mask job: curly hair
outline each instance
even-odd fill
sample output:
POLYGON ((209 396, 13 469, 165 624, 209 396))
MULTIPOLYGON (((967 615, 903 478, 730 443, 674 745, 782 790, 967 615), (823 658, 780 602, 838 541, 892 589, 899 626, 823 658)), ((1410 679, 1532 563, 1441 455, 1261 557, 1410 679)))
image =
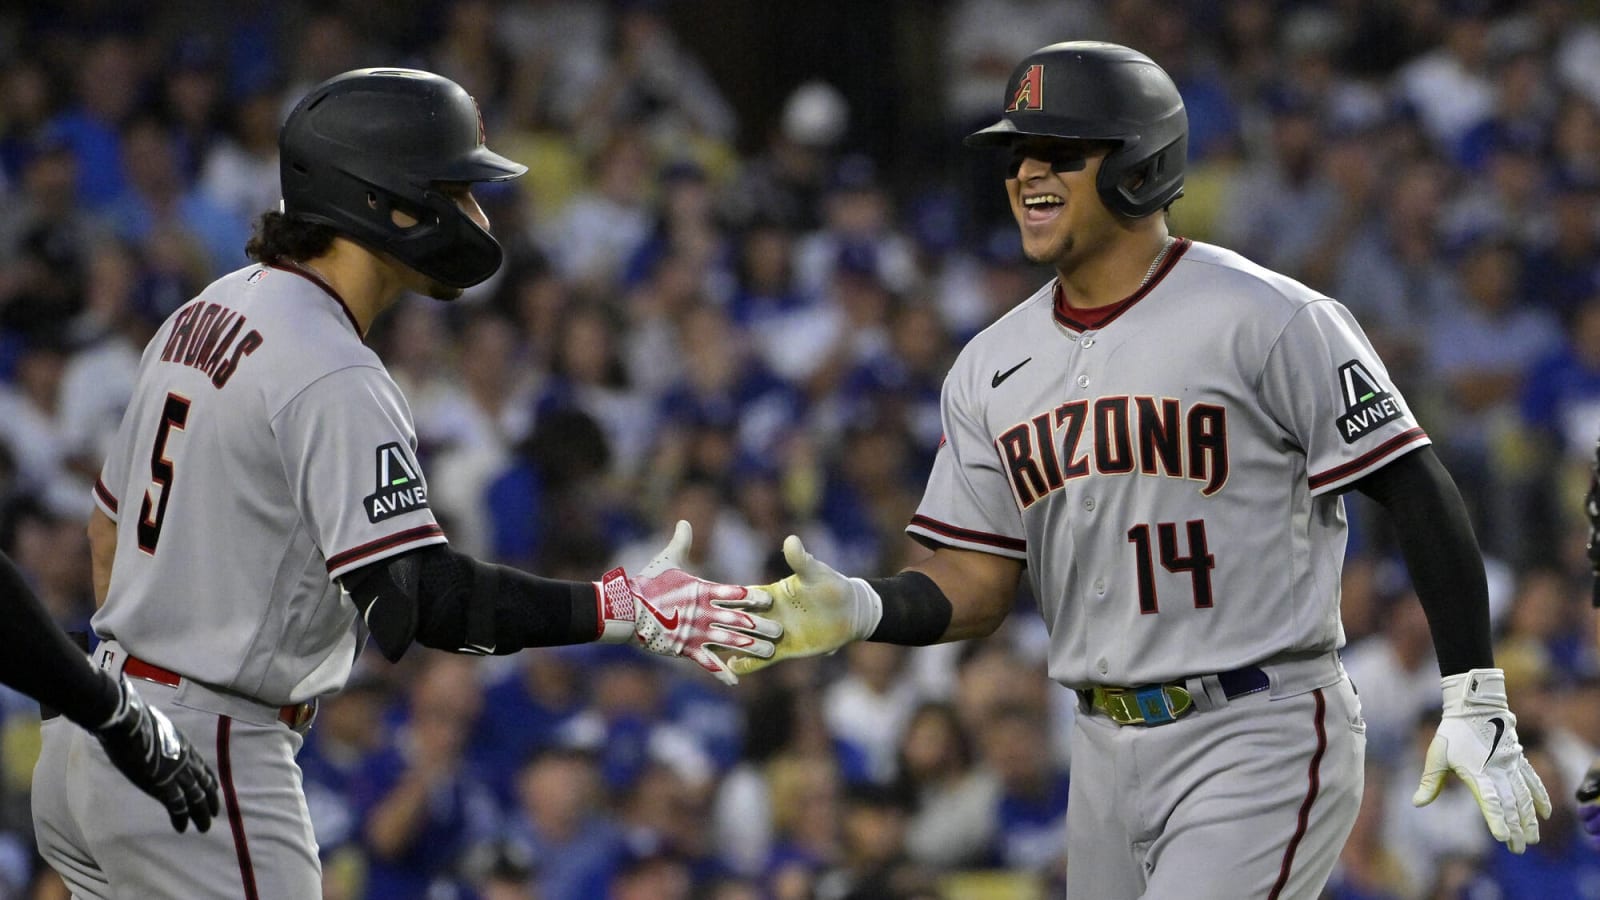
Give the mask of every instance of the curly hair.
POLYGON ((246 244, 245 251, 250 258, 260 263, 271 264, 285 260, 302 262, 323 255, 331 246, 337 231, 330 226, 293 219, 276 210, 263 213, 256 223, 254 233, 246 244))

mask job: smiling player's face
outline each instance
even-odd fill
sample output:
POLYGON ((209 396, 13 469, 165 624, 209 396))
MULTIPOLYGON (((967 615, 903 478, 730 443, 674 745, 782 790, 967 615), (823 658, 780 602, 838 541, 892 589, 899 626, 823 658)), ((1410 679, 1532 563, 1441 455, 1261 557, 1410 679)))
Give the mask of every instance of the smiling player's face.
POLYGON ((1006 186, 1012 210, 1020 229, 1024 254, 1029 261, 1061 268, 1103 244, 1118 227, 1114 216, 1100 200, 1095 185, 1099 170, 1109 148, 1103 143, 1051 138, 1025 138, 1012 145, 1006 186))

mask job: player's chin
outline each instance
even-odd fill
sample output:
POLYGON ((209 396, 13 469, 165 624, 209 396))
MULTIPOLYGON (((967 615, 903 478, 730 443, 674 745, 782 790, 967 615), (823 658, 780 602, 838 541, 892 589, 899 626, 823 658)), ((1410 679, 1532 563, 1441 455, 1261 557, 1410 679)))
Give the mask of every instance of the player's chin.
POLYGON ((1025 234, 1023 241, 1022 255, 1029 263, 1037 265, 1055 265, 1066 256, 1073 246, 1070 236, 1064 238, 1055 236, 1032 239, 1025 234))

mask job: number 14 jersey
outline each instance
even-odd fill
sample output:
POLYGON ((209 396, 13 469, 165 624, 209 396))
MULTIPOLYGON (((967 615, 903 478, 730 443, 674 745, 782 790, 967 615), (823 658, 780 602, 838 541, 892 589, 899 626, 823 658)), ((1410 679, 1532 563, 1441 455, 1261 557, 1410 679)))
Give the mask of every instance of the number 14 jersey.
POLYGON ((1148 284, 1091 327, 1059 301, 1054 280, 975 337, 960 353, 942 389, 944 440, 909 534, 924 543, 988 552, 1026 561, 1029 582, 1051 634, 1049 676, 1070 687, 1147 684, 1236 669, 1287 652, 1331 651, 1345 642, 1339 616, 1340 574, 1347 530, 1340 492, 1350 483, 1428 442, 1361 329, 1343 305, 1220 247, 1180 239, 1148 284))

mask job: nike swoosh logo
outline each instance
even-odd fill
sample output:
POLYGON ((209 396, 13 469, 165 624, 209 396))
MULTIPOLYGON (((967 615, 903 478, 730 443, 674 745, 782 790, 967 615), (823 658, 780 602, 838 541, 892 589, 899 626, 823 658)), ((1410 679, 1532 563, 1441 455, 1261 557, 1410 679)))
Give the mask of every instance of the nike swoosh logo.
POLYGON ((1485 762, 1486 767, 1498 747, 1506 728, 1503 718, 1496 717, 1489 720, 1495 729, 1495 735, 1487 758, 1485 762))
POLYGON ((680 618, 679 611, 675 610, 670 618, 664 615, 647 601, 641 594, 638 598, 639 602, 658 622, 664 629, 669 631, 673 630, 678 626, 680 618))
POLYGON ((997 388, 1008 378, 1017 371, 1031 361, 1031 356, 1003 373, 997 370, 992 378, 991 385, 992 388, 997 388))

